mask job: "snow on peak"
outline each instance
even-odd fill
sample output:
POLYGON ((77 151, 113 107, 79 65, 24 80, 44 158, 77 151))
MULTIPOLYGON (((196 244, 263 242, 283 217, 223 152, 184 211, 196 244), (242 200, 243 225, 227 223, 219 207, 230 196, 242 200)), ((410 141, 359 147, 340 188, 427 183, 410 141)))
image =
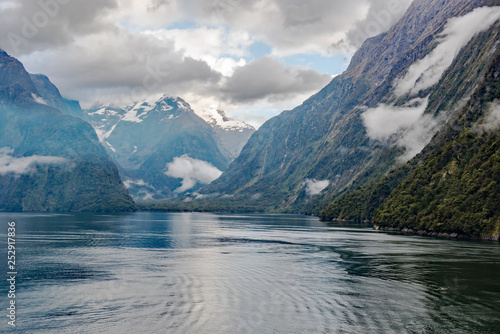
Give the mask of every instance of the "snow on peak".
POLYGON ((216 126, 229 131, 239 131, 241 132, 245 130, 254 130, 253 127, 241 121, 233 120, 228 118, 223 111, 213 106, 209 107, 211 108, 207 108, 202 111, 197 111, 196 114, 201 118, 205 120, 205 121, 213 126, 216 126))
POLYGON ((154 97, 150 97, 142 101, 134 103, 130 106, 125 108, 126 113, 122 119, 122 121, 126 121, 130 122, 141 123, 148 116, 151 111, 162 112, 168 112, 176 107, 180 110, 187 112, 192 110, 188 103, 178 97, 174 97, 167 94, 165 94, 160 97, 156 96, 154 97))
POLYGON ((31 95, 35 102, 39 104, 47 105, 47 102, 41 97, 33 93, 31 95))

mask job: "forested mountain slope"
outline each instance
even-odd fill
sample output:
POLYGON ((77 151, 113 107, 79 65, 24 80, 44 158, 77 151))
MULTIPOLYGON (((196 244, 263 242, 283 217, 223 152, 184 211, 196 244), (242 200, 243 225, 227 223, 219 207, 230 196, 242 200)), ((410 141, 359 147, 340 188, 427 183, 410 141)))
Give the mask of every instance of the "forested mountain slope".
MULTIPOLYGON (((224 203, 224 198, 232 197, 228 205, 239 202, 268 211, 318 213, 330 203, 351 191, 387 175, 389 171, 402 165, 420 152, 447 121, 464 106, 486 74, 488 65, 497 47, 498 7, 483 8, 496 5, 495 1, 477 0, 444 1, 430 0, 415 0, 401 20, 386 33, 368 40, 354 56, 346 72, 334 78, 330 84, 299 106, 268 121, 252 136, 239 157, 219 179, 204 189, 203 193, 224 203)), ((398 184, 412 170, 403 168, 394 184, 398 184)), ((391 189, 382 189, 385 197, 391 189)))

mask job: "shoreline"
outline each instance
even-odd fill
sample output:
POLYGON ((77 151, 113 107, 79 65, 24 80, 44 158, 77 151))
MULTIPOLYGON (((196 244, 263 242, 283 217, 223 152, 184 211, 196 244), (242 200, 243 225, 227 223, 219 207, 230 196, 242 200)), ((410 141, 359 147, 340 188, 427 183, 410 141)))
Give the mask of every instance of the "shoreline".
POLYGON ((476 236, 456 233, 436 232, 427 231, 423 230, 417 231, 406 228, 402 229, 398 228, 386 227, 382 227, 377 225, 373 225, 374 229, 378 231, 393 232, 408 235, 415 235, 429 237, 440 238, 445 239, 468 240, 498 242, 500 241, 499 236, 476 236))

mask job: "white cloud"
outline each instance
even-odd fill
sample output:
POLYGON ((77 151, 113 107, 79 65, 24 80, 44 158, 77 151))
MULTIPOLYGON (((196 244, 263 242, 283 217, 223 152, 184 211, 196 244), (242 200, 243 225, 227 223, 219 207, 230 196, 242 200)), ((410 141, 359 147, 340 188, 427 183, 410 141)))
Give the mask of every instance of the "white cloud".
POLYGON ((68 162, 65 158, 50 156, 40 156, 36 155, 25 157, 13 157, 12 154, 14 151, 12 148, 4 147, 0 149, 0 175, 4 175, 9 173, 13 173, 17 175, 25 174, 29 173, 33 170, 36 165, 43 165, 62 164, 68 162))
POLYGON ((302 186, 305 187, 306 193, 310 196, 319 195, 323 190, 329 186, 330 182, 329 180, 306 179, 302 182, 302 186))
POLYGON ((134 186, 144 187, 148 187, 151 188, 153 187, 144 181, 145 180, 139 179, 138 180, 132 179, 126 179, 122 181, 124 182, 123 183, 126 188, 129 189, 134 186))
POLYGON ((475 126, 474 129, 476 132, 481 133, 498 130, 500 127, 500 101, 496 101, 488 106, 488 111, 484 120, 482 123, 475 126))
POLYGON ((395 95, 402 96, 408 93, 416 94, 420 91, 431 87, 438 83, 444 73, 451 65, 462 48, 467 45, 474 36, 481 32, 485 31, 500 18, 500 7, 484 7, 478 8, 464 16, 450 19, 447 23, 441 35, 441 41, 437 47, 428 55, 424 58, 418 61, 410 67, 405 77, 397 80, 395 84, 395 95))
POLYGON ((173 42, 175 46, 175 50, 188 57, 206 62, 212 69, 219 72, 225 76, 231 76, 235 68, 246 64, 246 60, 243 58, 246 54, 246 50, 253 42, 252 38, 247 32, 241 31, 232 31, 226 28, 220 27, 197 27, 190 29, 165 29, 150 31, 146 31, 145 34, 154 36, 157 40, 173 42))
POLYGON ((375 108, 371 108, 365 111, 361 116, 369 137, 378 140, 387 140, 392 136, 410 127, 420 119, 427 107, 428 102, 428 98, 423 99, 415 99, 403 106, 393 106, 382 104, 375 108))
POLYGON ((367 131, 367 135, 372 139, 388 142, 393 145, 405 148, 405 153, 398 159, 402 161, 408 161, 420 152, 429 143, 433 136, 438 130, 440 125, 445 120, 439 120, 430 115, 425 115, 424 113, 428 105, 428 97, 414 99, 403 106, 397 106, 382 104, 375 108, 367 109, 361 116, 367 131))
POLYGON ((220 176, 222 172, 211 164, 201 160, 191 158, 184 154, 183 156, 174 158, 174 161, 168 164, 167 165, 166 175, 174 178, 178 178, 182 179, 182 186, 175 191, 181 193, 193 188, 198 183, 205 184, 209 184, 220 176))
POLYGON ((500 125, 500 103, 496 103, 498 104, 492 104, 491 110, 487 117, 485 121, 485 125, 491 129, 497 129, 500 125))
POLYGON ((421 152, 424 148, 431 140, 434 135, 439 129, 443 122, 429 115, 424 115, 415 123, 397 140, 396 145, 405 148, 405 153, 398 158, 402 162, 408 161, 421 152))

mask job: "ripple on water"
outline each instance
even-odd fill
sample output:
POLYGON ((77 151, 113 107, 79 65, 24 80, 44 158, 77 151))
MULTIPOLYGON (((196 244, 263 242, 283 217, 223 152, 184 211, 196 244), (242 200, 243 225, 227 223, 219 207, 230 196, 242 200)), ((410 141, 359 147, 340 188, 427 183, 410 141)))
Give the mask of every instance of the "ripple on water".
POLYGON ((137 214, 128 216, 104 216, 86 221, 65 216, 67 229, 57 230, 46 221, 42 227, 38 223, 40 216, 23 221, 24 284, 18 298, 26 303, 22 310, 22 324, 29 324, 29 333, 363 333, 468 333, 479 327, 486 334, 499 323, 493 316, 499 305, 499 248, 492 245, 455 243, 375 233, 363 228, 343 226, 339 229, 318 226, 318 222, 304 218, 280 216, 278 224, 272 225, 273 216, 233 216, 200 215, 137 214), (482 262, 489 265, 477 267, 482 262), (466 263, 463 258, 473 259, 466 263))

